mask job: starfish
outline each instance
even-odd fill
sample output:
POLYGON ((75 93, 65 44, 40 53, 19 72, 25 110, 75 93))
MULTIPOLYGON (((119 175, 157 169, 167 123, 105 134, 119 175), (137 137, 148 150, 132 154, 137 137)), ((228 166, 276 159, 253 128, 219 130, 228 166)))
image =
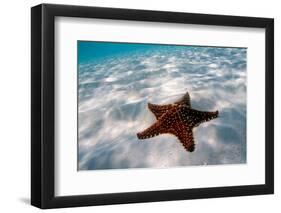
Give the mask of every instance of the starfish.
POLYGON ((155 116, 157 120, 155 123, 145 130, 136 134, 139 139, 145 139, 153 137, 162 134, 171 134, 177 137, 187 151, 192 152, 195 150, 195 147, 193 135, 193 128, 198 126, 202 123, 213 119, 218 117, 219 111, 211 112, 206 112, 193 109, 191 106, 189 93, 187 92, 180 100, 172 104, 164 105, 159 105, 148 103, 148 107, 155 116))

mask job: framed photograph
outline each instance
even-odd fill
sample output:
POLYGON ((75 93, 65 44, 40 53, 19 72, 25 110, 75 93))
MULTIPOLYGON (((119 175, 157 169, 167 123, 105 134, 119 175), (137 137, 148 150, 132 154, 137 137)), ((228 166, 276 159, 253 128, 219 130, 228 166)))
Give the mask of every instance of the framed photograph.
POLYGON ((245 17, 111 8, 43 4, 31 8, 31 78, 32 111, 31 168, 31 204, 40 208, 52 208, 190 199, 270 194, 274 191, 274 20, 269 18, 245 17))

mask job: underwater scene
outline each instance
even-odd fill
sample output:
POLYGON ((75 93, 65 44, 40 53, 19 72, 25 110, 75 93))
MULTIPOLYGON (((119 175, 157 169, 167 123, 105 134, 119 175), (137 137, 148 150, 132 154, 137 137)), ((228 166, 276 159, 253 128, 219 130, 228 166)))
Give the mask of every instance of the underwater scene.
POLYGON ((247 155, 246 142, 247 48, 237 47, 220 47, 154 44, 121 43, 113 42, 77 41, 78 99, 78 170, 124 169, 135 168, 167 168, 183 166, 198 166, 236 164, 246 163, 247 155))

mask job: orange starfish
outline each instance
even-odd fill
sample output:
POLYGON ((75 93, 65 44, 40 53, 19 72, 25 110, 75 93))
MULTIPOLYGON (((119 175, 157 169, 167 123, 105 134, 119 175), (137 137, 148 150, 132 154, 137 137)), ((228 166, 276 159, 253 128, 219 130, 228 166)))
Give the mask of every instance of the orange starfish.
POLYGON ((156 136, 160 134, 167 134, 167 133, 175 135, 179 140, 187 151, 193 152, 195 148, 193 134, 193 128, 198 126, 202 123, 218 117, 219 111, 209 112, 199 111, 191 108, 190 99, 188 91, 180 100, 172 104, 164 105, 157 105, 148 103, 148 108, 153 112, 156 117, 157 121, 151 126, 145 130, 136 134, 139 139, 145 139, 150 138, 156 136))

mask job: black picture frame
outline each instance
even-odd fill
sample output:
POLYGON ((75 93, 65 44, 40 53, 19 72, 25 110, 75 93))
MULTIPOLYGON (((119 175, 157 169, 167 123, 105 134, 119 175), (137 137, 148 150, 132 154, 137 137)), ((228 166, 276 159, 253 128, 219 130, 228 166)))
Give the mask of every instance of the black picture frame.
POLYGON ((114 204, 163 201, 189 199, 227 197, 230 196, 240 196, 266 194, 270 194, 274 193, 274 19, 264 18, 200 14, 172 12, 108 8, 96 7, 74 6, 46 4, 42 4, 31 8, 31 204, 42 209, 51 208, 114 204), (265 64, 266 105, 265 110, 266 120, 265 137, 265 184, 257 185, 235 186, 231 186, 207 188, 185 189, 154 191, 119 193, 64 196, 54 196, 55 182, 54 158, 55 144, 55 114, 54 55, 54 21, 57 16, 70 17, 93 18, 170 23, 194 24, 205 25, 230 26, 258 28, 264 28, 266 33, 265 64))

